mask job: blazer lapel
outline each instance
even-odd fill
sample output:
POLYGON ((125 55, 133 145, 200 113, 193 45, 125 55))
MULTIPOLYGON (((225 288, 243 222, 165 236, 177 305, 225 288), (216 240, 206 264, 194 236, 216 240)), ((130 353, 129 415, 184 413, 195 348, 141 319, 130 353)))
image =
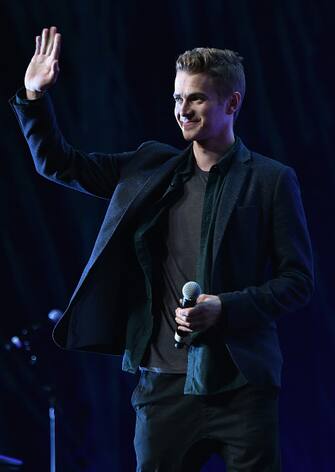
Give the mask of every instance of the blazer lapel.
POLYGON ((170 174, 171 178, 174 170, 178 165, 186 156, 189 152, 190 146, 178 154, 170 158, 162 164, 154 171, 149 174, 147 172, 135 176, 129 181, 122 183, 124 187, 122 191, 122 195, 112 199, 111 205, 108 208, 102 228, 104 236, 99 252, 102 251, 119 225, 133 217, 133 215, 143 203, 149 197, 151 193, 155 191, 170 174))
POLYGON ((156 189, 160 186, 163 181, 168 178, 169 174, 172 178, 173 172, 181 161, 186 157, 189 152, 191 145, 184 150, 175 156, 166 161, 164 164, 160 165, 158 169, 147 178, 142 184, 138 186, 137 191, 129 203, 126 209, 127 213, 137 209, 140 204, 156 189))
POLYGON ((242 189, 248 175, 250 168, 247 164, 250 159, 250 151, 240 141, 240 146, 232 161, 230 168, 227 175, 218 209, 215 225, 213 239, 213 261, 212 268, 214 266, 218 253, 227 225, 242 189))
POLYGON ((172 175, 174 170, 177 166, 187 155, 190 149, 191 145, 184 150, 166 161, 148 176, 147 172, 136 175, 126 182, 119 184, 118 195, 114 195, 109 206, 88 262, 86 265, 70 301, 71 304, 84 280, 95 263, 106 247, 118 227, 132 217, 136 211, 150 195, 162 182, 170 174, 172 175))

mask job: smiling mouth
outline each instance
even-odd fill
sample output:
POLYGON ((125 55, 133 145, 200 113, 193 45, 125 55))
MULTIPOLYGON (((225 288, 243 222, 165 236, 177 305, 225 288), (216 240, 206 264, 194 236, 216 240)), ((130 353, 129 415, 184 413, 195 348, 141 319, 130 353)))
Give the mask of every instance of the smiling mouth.
POLYGON ((186 122, 181 122, 181 125, 183 129, 191 128, 192 127, 196 125, 197 125, 198 121, 184 121, 186 122))

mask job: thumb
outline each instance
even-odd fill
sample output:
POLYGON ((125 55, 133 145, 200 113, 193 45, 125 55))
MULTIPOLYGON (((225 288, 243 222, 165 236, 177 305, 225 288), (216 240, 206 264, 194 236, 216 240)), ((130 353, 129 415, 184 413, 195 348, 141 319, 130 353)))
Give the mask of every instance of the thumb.
POLYGON ((196 302, 197 304, 203 302, 207 301, 208 299, 208 295, 206 294, 200 294, 197 299, 196 302))

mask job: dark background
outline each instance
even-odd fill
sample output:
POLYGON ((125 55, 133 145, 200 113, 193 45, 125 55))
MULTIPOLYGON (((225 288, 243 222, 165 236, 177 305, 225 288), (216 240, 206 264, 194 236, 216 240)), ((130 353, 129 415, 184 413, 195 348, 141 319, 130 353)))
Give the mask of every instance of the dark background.
MULTIPOLYGON (((0 185, 1 225, 1 272, 0 453, 24 459, 26 472, 44 472, 49 468, 48 395, 45 386, 53 386, 57 401, 57 459, 60 472, 126 472, 135 470, 133 439, 134 414, 128 402, 137 377, 120 371, 120 359, 84 353, 64 352, 53 345, 50 336, 52 325, 47 316, 52 307, 64 310, 91 250, 107 203, 52 184, 36 174, 26 145, 7 101, 23 83, 24 73, 34 49, 34 38, 46 26, 56 25, 63 36, 60 79, 51 92, 62 130, 72 145, 87 151, 121 151, 133 149, 146 139, 158 139, 181 148, 185 146, 174 121, 172 100, 175 58, 184 50, 199 46, 236 49, 245 59, 247 92, 236 130, 248 147, 294 167, 299 177, 314 249, 316 280, 316 291, 310 306, 281 320, 279 328, 285 362, 281 400, 281 435, 284 472, 330 472, 335 470, 334 445, 335 428, 334 335, 335 325, 331 269, 334 265, 335 168, 332 142, 334 131, 334 83, 332 67, 334 43, 334 12, 330 1, 289 0, 277 1, 210 0, 202 2, 188 0, 152 1, 62 0, 8 0, 0 5, 1 85, 0 129, 1 163, 0 185), (31 353, 4 347, 10 338, 37 323, 43 323, 31 340, 31 353), (38 360, 35 366, 29 364, 30 354, 37 354, 38 360)), ((208 472, 223 470, 221 461, 214 456, 204 469, 208 472)))

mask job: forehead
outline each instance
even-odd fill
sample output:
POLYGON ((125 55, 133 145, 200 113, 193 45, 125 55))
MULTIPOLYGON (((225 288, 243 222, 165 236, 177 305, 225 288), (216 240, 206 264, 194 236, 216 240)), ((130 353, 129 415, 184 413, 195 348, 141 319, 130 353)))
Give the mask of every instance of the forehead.
POLYGON ((183 71, 177 71, 175 82, 175 94, 184 95, 188 95, 192 93, 204 93, 207 95, 212 95, 216 94, 216 90, 213 78, 208 75, 204 73, 191 74, 187 72, 183 71))

